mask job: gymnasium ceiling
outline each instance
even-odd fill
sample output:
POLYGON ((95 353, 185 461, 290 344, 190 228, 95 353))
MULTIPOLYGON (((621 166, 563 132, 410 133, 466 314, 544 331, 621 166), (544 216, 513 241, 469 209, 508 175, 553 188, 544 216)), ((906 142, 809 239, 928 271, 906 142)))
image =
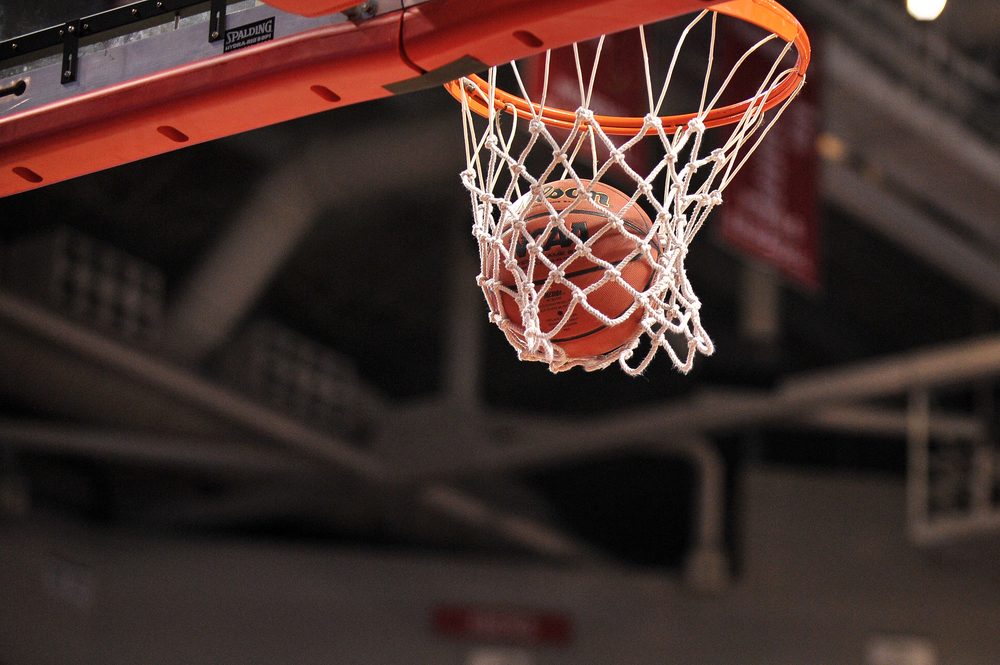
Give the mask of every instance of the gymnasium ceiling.
MULTIPOLYGON (((641 378, 629 378, 616 369, 552 375, 540 364, 519 363, 474 292, 467 197, 456 175, 463 165, 459 111, 446 92, 432 90, 350 107, 183 150, 0 200, 0 238, 9 247, 67 226, 152 265, 165 276, 166 334, 161 345, 136 349, 58 313, 5 295, 0 334, 6 469, 27 478, 36 508, 118 525, 200 532, 566 558, 607 558, 632 564, 678 567, 690 545, 695 472, 673 440, 688 407, 725 463, 730 487, 741 464, 767 462, 902 475, 906 448, 901 433, 881 437, 801 428, 800 411, 765 420, 750 416, 718 431, 695 407, 703 395, 735 394, 734 403, 760 398, 762 410, 794 380, 998 332, 1000 293, 989 269, 1000 271, 1000 245, 986 236, 1000 226, 995 207, 976 203, 1000 197, 1000 148, 976 119, 1000 93, 976 88, 962 110, 897 70, 885 50, 920 35, 928 52, 942 46, 1000 77, 1000 8, 994 0, 951 0, 939 24, 897 31, 901 2, 794 0, 787 6, 828 33, 817 32, 824 90, 824 128, 846 146, 848 158, 824 164, 822 288, 814 294, 783 286, 780 338, 763 345, 744 336, 739 317, 747 266, 706 230, 693 246, 688 267, 718 352, 683 377, 661 356, 641 378), (348 369, 366 410, 364 431, 343 437, 227 384, 224 368, 229 350, 262 320, 281 326, 334 353, 348 369), (294 234, 265 231, 243 237, 267 195, 303 173, 327 190, 294 234), (968 141, 957 148, 931 143, 896 97, 865 93, 870 70, 945 119, 968 141), (527 447, 517 423, 524 418, 565 425, 569 442, 549 455, 478 464, 527 447), (649 427, 623 428, 622 441, 574 447, 571 435, 603 417, 627 418, 638 407, 649 427), (986 266, 978 275, 909 238, 930 238, 944 228, 986 266), (249 252, 247 262, 229 263, 236 287, 214 274, 226 246, 249 252), (218 317, 197 318, 231 287, 239 306, 218 317), (837 28, 829 12, 844 12, 872 27, 867 36, 837 28), (871 201, 912 211, 894 232, 871 201), (934 178, 974 185, 972 196, 956 203, 934 178), (827 47, 855 58, 822 61, 827 47), (655 415, 682 413, 659 428, 655 415), (971 164, 969 144, 985 156, 971 164)), ((3 3, 0 38, 18 26, 57 22, 94 9, 93 3, 3 3)), ((962 383, 940 398, 964 410, 972 399, 962 383)), ((902 392, 875 395, 878 407, 899 411, 902 392)), ((731 552, 736 552, 735 518, 725 534, 731 552)), ((739 514, 730 492, 725 514, 739 514)))

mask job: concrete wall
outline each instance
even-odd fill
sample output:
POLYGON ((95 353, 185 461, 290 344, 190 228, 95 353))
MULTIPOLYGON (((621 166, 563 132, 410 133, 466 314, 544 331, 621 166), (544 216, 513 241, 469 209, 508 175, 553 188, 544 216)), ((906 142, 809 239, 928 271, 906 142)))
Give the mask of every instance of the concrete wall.
POLYGON ((704 598, 685 591, 673 577, 603 569, 563 569, 506 562, 390 555, 382 553, 83 531, 78 526, 48 522, 0 524, 0 663, 6 665, 53 664, 252 664, 375 663, 451 664, 490 663, 477 645, 435 636, 429 627, 431 610, 440 602, 536 608, 569 614, 575 633, 568 647, 522 648, 502 662, 524 664, 638 663, 801 665, 863 664, 867 642, 877 633, 924 636, 937 647, 940 665, 992 665, 1000 660, 1000 575, 992 567, 956 566, 908 547, 904 539, 903 484, 882 479, 815 476, 759 469, 744 477, 744 574, 730 593, 704 598))

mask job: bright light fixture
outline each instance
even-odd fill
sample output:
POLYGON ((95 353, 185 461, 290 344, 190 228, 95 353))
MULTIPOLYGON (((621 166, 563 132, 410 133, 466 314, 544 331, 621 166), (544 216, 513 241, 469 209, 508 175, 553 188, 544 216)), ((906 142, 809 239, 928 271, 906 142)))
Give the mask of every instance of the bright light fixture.
POLYGON ((907 7, 908 11, 913 18, 924 21, 936 19, 942 12, 946 4, 947 0, 907 0, 907 7))

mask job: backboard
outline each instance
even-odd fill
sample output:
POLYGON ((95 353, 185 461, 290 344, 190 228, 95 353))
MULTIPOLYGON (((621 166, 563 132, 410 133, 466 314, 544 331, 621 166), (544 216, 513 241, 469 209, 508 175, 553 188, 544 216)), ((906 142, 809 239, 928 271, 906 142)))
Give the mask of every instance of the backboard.
POLYGON ((109 2, 51 4, 49 10, 5 8, 0 45, 0 197, 182 147, 345 105, 434 86, 493 65, 580 40, 720 4, 711 0, 550 0, 546 2, 439 0, 382 0, 349 7, 339 0, 279 0, 267 5, 253 1, 146 0, 109 8, 109 2), (55 25, 37 25, 44 20, 62 21, 55 25), (10 35, 14 28, 34 31, 10 35))

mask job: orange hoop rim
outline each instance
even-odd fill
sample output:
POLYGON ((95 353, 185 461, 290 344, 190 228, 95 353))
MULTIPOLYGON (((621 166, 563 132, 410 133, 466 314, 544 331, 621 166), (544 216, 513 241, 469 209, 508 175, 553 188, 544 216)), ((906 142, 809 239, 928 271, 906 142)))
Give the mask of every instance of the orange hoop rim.
MULTIPOLYGON (((706 9, 744 20, 766 30, 795 45, 797 57, 793 70, 776 86, 765 93, 762 111, 766 111, 784 102, 798 91, 805 79, 811 55, 811 46, 805 30, 794 15, 774 0, 732 0, 706 9)), ((496 88, 493 92, 495 111, 507 111, 527 120, 537 116, 548 126, 571 130, 578 120, 575 112, 547 106, 543 107, 514 94, 496 88)), ((460 101, 466 100, 470 110, 484 117, 490 117, 490 107, 486 100, 490 97, 489 83, 477 75, 473 74, 444 84, 449 93, 460 101), (480 94, 471 94, 463 89, 463 81, 469 81, 480 94)), ((702 117, 705 127, 716 127, 739 122, 751 107, 759 104, 756 97, 712 110, 702 117)), ((594 119, 604 133, 611 135, 633 135, 645 125, 645 118, 595 115, 594 119)), ((689 113, 659 117, 665 133, 673 133, 701 114, 689 113)), ((651 128, 646 133, 655 133, 657 129, 651 128)))

